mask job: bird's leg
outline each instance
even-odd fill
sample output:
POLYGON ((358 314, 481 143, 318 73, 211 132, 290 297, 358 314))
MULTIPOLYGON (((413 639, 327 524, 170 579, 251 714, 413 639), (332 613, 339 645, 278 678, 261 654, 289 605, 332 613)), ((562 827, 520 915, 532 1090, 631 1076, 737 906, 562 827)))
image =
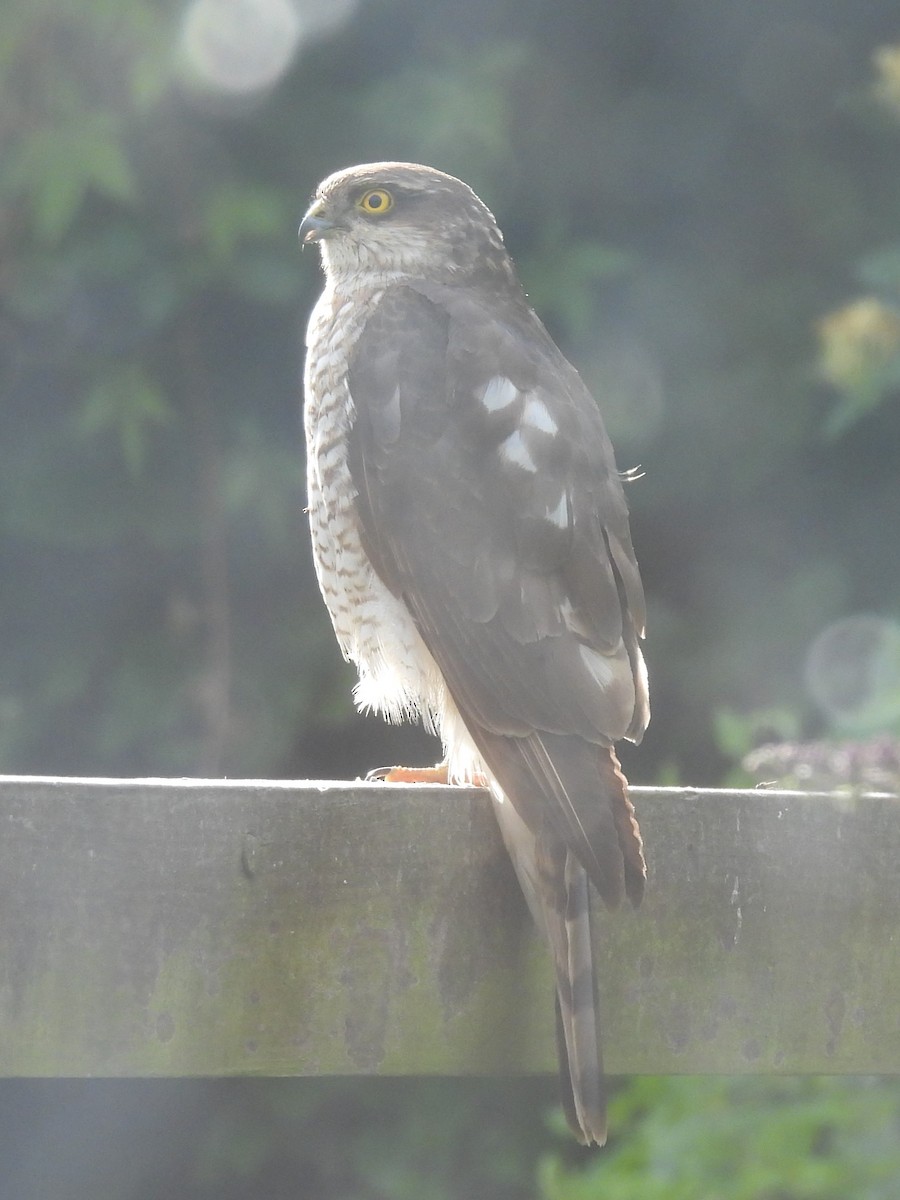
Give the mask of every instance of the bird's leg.
MULTIPOLYGON (((392 784, 417 784, 426 783, 446 785, 459 782, 449 778, 448 762, 444 762, 430 767, 416 767, 396 766, 373 769, 367 773, 366 780, 378 780, 392 784)), ((465 781, 465 786, 488 787, 488 782, 483 775, 475 775, 470 781, 465 781)))
POLYGON ((402 783, 406 784, 427 783, 448 785, 449 780, 447 763, 432 766, 408 767, 399 765, 375 769, 367 773, 367 780, 378 780, 388 783, 402 783))

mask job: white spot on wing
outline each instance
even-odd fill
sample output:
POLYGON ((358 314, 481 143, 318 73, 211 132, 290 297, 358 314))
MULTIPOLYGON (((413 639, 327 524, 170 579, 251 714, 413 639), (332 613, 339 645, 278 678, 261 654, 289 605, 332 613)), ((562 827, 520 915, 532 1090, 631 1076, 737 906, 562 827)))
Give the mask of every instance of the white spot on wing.
POLYGON ((517 400, 520 391, 511 380, 504 376, 498 376, 492 378, 485 387, 482 397, 482 403, 489 412, 497 412, 508 407, 517 400))
POLYGON ((558 431, 558 426, 544 403, 532 396, 527 401, 522 418, 522 423, 551 436, 555 435, 558 431))
POLYGON ((575 611, 569 598, 565 597, 560 606, 560 611, 564 622, 568 630, 580 637, 588 637, 588 630, 583 619, 581 619, 575 611))
POLYGON ((580 654, 585 665, 590 673, 601 688, 605 688, 613 682, 615 675, 612 663, 605 657, 587 645, 582 644, 579 648, 580 654))
POLYGON ((498 451, 502 459, 508 463, 530 472, 537 472, 537 467, 520 432, 516 431, 499 444, 498 451))
POLYGON ((550 511, 549 507, 545 514, 546 520, 559 528, 565 530, 568 526, 568 509, 566 492, 561 495, 559 502, 555 508, 550 511))

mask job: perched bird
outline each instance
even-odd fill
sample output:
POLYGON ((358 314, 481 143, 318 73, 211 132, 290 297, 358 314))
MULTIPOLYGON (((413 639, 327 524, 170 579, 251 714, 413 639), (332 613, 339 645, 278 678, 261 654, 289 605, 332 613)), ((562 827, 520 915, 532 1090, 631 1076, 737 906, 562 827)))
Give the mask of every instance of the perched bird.
POLYGON ((589 880, 608 906, 641 900, 646 872, 638 826, 613 746, 618 739, 640 740, 649 719, 647 676, 641 652, 645 607, 620 474, 596 403, 528 304, 492 213, 465 183, 424 165, 384 162, 342 169, 322 182, 300 226, 300 241, 320 245, 326 283, 308 325, 305 395, 309 518, 318 581, 343 654, 358 667, 357 704, 395 721, 418 718, 442 738, 449 781, 487 780, 503 836, 532 914, 552 949, 557 983, 557 1032, 564 1105, 572 1129, 583 1143, 606 1141, 606 1110, 589 911, 589 880))

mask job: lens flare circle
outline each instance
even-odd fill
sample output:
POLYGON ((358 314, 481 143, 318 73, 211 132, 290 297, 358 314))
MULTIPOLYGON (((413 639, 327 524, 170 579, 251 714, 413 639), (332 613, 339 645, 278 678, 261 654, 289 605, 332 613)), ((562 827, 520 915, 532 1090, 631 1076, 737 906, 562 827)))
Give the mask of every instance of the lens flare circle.
POLYGON ((234 94, 248 94, 273 86, 289 67, 295 55, 303 30, 300 14, 292 0, 193 0, 186 10, 181 29, 180 50, 191 75, 198 84, 215 91, 234 94))
POLYGON ((842 729, 860 732, 872 732, 890 727, 900 720, 900 622, 876 615, 859 614, 833 622, 818 635, 808 651, 805 669, 806 688, 812 699, 833 724, 842 729))

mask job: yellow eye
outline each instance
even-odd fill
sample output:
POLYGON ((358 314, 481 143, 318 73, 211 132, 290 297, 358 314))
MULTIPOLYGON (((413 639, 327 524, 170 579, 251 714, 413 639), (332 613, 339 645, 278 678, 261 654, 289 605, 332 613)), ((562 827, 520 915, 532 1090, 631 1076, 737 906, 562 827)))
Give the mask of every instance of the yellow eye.
POLYGON ((381 215, 393 208, 394 200, 390 193, 382 189, 372 189, 363 194, 358 203, 358 207, 364 212, 371 215, 381 215))

